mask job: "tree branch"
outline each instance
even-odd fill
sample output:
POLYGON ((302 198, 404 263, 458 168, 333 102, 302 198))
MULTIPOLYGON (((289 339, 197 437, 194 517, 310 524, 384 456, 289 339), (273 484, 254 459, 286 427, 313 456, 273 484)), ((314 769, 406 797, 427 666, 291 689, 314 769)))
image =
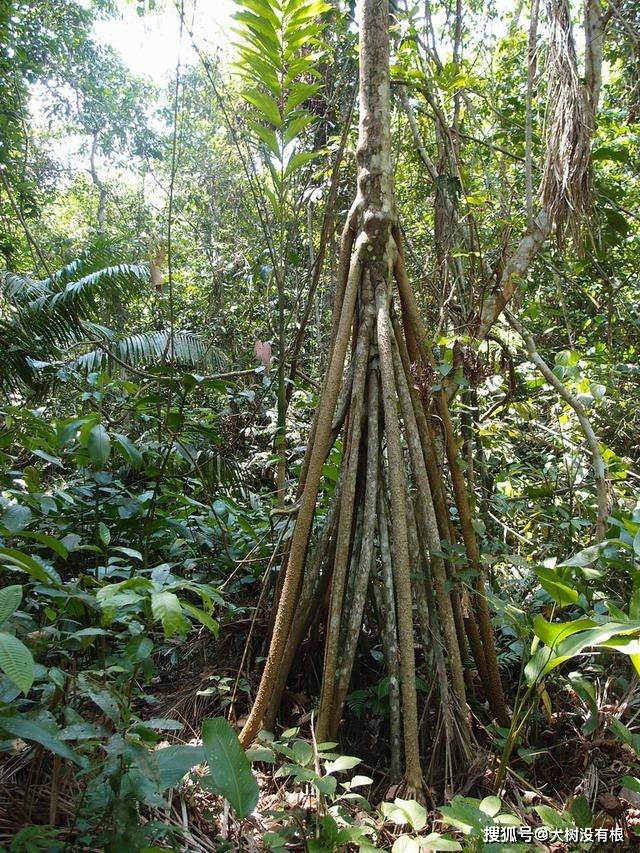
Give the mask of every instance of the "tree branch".
POLYGON ((602 541, 606 534, 611 503, 605 463, 598 440, 590 421, 582 404, 568 389, 554 373, 538 352, 535 342, 531 334, 526 330, 509 309, 505 309, 505 315, 510 325, 520 336, 524 341, 529 358, 539 370, 549 384, 555 389, 558 394, 575 412, 579 423, 588 445, 591 455, 597 495, 597 512, 595 536, 597 542, 602 541))

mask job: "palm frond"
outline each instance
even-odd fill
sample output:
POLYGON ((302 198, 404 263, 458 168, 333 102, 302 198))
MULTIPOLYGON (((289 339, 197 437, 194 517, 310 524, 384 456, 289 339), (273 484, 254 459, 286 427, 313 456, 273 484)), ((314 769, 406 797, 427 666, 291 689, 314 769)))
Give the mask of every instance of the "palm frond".
POLYGON ((61 350, 87 338, 86 323, 96 312, 96 299, 99 294, 115 295, 123 299, 150 279, 148 265, 123 263, 95 269, 95 258, 84 257, 56 272, 49 278, 38 280, 8 271, 0 272, 0 343, 7 357, 0 362, 0 386, 14 389, 21 384, 31 384, 34 379, 34 362, 49 362, 60 358, 61 350))
POLYGON ((58 289, 68 283, 118 265, 114 263, 117 259, 130 254, 131 248, 104 239, 96 242, 80 253, 77 257, 54 272, 50 278, 43 280, 51 285, 53 289, 58 289))
POLYGON ((95 305, 94 299, 96 291, 111 294, 125 295, 135 286, 149 282, 149 268, 147 263, 134 264, 122 263, 92 271, 81 277, 71 280, 54 276, 50 279, 36 280, 10 272, 0 273, 0 287, 3 298, 14 311, 20 313, 26 312, 32 317, 40 315, 50 316, 53 312, 73 309, 77 312, 82 311, 87 315, 93 312, 95 305))
MULTIPOLYGON (((72 365, 80 370, 90 372, 105 370, 119 370, 122 366, 119 361, 135 367, 158 364, 164 361, 202 370, 220 370, 227 366, 227 358, 223 351, 207 343, 196 333, 189 331, 175 331, 172 343, 170 330, 158 331, 142 332, 122 337, 105 336, 104 344, 77 358, 72 365)), ((94 330, 98 329, 97 325, 91 325, 94 330)))
POLYGON ((198 451, 196 463, 199 475, 204 479, 210 490, 214 490, 222 486, 232 487, 244 490, 242 469, 239 463, 230 456, 226 455, 217 448, 209 448, 198 451))

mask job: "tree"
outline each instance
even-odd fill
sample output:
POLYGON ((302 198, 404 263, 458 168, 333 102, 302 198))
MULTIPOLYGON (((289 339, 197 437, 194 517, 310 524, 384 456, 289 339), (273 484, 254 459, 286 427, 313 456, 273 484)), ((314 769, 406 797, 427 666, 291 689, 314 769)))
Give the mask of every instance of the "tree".
MULTIPOLYGON (((337 730, 351 674, 367 587, 373 563, 376 513, 383 574, 391 569, 393 586, 388 615, 396 609, 404 738, 405 783, 409 792, 422 792, 414 652, 413 599, 429 617, 433 641, 425 640, 437 661, 446 746, 457 752, 453 764, 468 757, 470 744, 461 648, 465 641, 454 611, 460 608, 457 590, 450 591, 440 541, 449 537, 448 522, 442 515, 442 484, 438 476, 434 442, 423 405, 415 390, 411 364, 421 360, 425 370, 431 363, 404 262, 393 188, 389 62, 390 42, 388 4, 370 0, 364 4, 360 40, 360 128, 358 148, 358 192, 343 231, 334 314, 331 356, 301 480, 298 511, 268 657, 256 701, 240 738, 247 746, 259 730, 269 704, 276 707, 292 656, 311 609, 311 602, 330 574, 331 582, 318 736, 321 741, 331 738, 337 730), (319 540, 326 551, 306 561, 313 518, 324 462, 343 418, 347 426, 338 497, 327 524, 335 526, 333 547, 328 547, 332 533, 319 540), (384 549, 384 519, 388 512, 392 518, 391 567, 384 549), (344 362, 351 337, 354 342, 350 369, 344 377, 344 362), (400 434, 404 435, 412 472, 407 470, 400 434), (416 559, 421 571, 412 579, 411 563, 416 559), (439 646, 441 640, 446 650, 446 670, 439 646), (399 296, 399 313, 393 304, 399 296)), ((496 667, 486 685, 497 707, 505 708, 496 667)), ((484 634, 486 659, 492 654, 492 636, 484 634)), ((478 602, 484 595, 479 574, 478 602)))

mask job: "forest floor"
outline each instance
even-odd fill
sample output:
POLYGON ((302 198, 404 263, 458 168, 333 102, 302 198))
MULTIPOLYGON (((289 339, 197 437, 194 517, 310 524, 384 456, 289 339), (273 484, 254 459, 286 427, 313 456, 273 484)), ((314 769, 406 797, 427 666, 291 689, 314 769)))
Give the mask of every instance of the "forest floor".
MULTIPOLYGON (((635 756, 631 747, 620 742, 607 727, 608 719, 634 700, 635 689, 626 696, 616 696, 613 674, 605 680, 599 697, 598 724, 590 735, 583 735, 577 723, 581 718, 575 695, 567 691, 551 693, 510 765, 501 797, 504 805, 525 826, 537 827, 531 808, 542 805, 559 814, 569 812, 576 797, 583 794, 592 809, 592 829, 622 828, 626 839, 634 836, 634 828, 640 827, 640 794, 620 786, 622 777, 633 772, 635 756)), ((141 809, 140 821, 154 821, 173 827, 181 838, 178 849, 198 853, 276 849, 306 851, 328 803, 309 785, 278 774, 280 764, 257 762, 252 767, 261 788, 257 807, 249 817, 238 822, 227 802, 198 784, 204 771, 194 770, 181 788, 170 792, 168 809, 141 809), (287 847, 270 847, 264 838, 287 826, 287 847)), ((162 671, 154 685, 154 716, 181 721, 184 728, 174 743, 198 743, 203 719, 224 715, 240 727, 258 674, 251 673, 251 688, 240 669, 247 633, 247 620, 241 619, 227 624, 214 651, 205 635, 192 641, 179 669, 162 671), (224 667, 215 664, 224 659, 224 667)), ((23 743, 13 755, 4 755, 0 767, 0 841, 11 851, 92 849, 81 847, 11 846, 11 839, 25 826, 45 826, 54 823, 61 829, 59 840, 74 835, 76 805, 82 796, 82 782, 71 773, 57 774, 61 766, 40 748, 29 748, 23 743)), ((368 796, 370 805, 393 800, 398 788, 389 777, 384 719, 367 711, 358 719, 348 714, 343 724, 341 753, 349 754, 358 747, 359 769, 373 780, 368 796)), ((499 757, 495 749, 495 734, 479 721, 484 709, 480 707, 473 721, 477 752, 474 763, 456 778, 446 800, 455 794, 480 798, 491 796, 499 757)), ((283 703, 283 717, 305 737, 310 734, 316 673, 303 646, 304 665, 299 665, 283 703)), ((633 849, 634 843, 568 844, 551 838, 518 849, 559 851, 633 849)), ((464 842, 464 836, 443 822, 437 804, 445 800, 442 783, 435 779, 426 827, 431 831, 444 831, 464 842)), ((400 830, 370 811, 368 819, 377 823, 377 849, 390 850, 400 830)), ((354 825, 368 817, 360 802, 348 808, 354 825)), ((423 719, 424 743, 428 743, 429 719, 423 719)), ((511 850, 508 844, 486 849, 511 850)), ((345 846, 335 849, 356 850, 357 846, 345 846)))

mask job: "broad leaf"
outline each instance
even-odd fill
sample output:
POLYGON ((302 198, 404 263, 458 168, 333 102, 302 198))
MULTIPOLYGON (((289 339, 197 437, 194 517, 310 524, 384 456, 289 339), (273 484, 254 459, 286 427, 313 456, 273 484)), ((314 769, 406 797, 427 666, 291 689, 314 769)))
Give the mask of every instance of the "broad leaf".
POLYGON ((103 522, 99 522, 98 527, 98 534, 100 541, 104 546, 108 545, 111 540, 111 535, 108 527, 103 522))
POLYGON ((288 162, 285 172, 285 178, 289 176, 306 164, 317 158, 318 154, 317 152, 298 152, 292 156, 288 162))
POLYGON ((227 799, 240 818, 248 816, 254 809, 258 801, 259 789, 257 781, 253 774, 248 760, 238 740, 236 733, 225 718, 205 719, 202 729, 203 743, 211 778, 212 788, 227 799))
POLYGON ((574 634, 593 627, 597 627, 597 623, 588 618, 580 618, 567 623, 554 623, 548 622, 539 614, 535 616, 533 625, 535 635, 541 639, 546 645, 551 647, 574 634))
POLYGON ((0 590, 0 626, 16 611, 20 604, 22 599, 22 587, 19 585, 12 585, 0 590))
POLYGON ((28 741, 33 741, 40 744, 50 751, 77 764, 81 764, 81 760, 63 741, 59 739, 57 729, 54 733, 39 723, 19 716, 0 717, 0 729, 10 735, 28 741))
POLYGON ((416 831, 422 829, 426 823, 427 815, 426 811, 423 806, 418 803, 414 800, 405 800, 401 798, 396 798, 393 803, 382 803, 380 810, 385 817, 398 825, 409 825, 416 831))
POLYGON ((184 776, 194 767, 205 762, 205 753, 203 747, 191 745, 174 745, 157 750, 154 754, 158 763, 160 778, 160 785, 161 791, 177 786, 184 776))
POLYGON ((36 580, 46 583, 50 583, 52 578, 47 572, 44 566, 36 559, 18 550, 5 548, 0 548, 0 557, 9 562, 12 566, 30 574, 36 580))
POLYGON ((326 774, 344 771, 351 769, 361 763, 361 759, 351 756, 339 756, 336 760, 325 764, 325 770, 326 774))
POLYGON ((200 608, 186 601, 182 603, 183 609, 187 611, 191 616, 211 631, 213 635, 217 637, 219 632, 220 624, 208 614, 200 608))
POLYGON ((0 631, 0 667, 11 680, 26 696, 33 684, 35 667, 34 661, 30 651, 18 638, 4 631, 0 631))
POLYGON ((558 573, 552 570, 540 567, 536 567, 535 572, 543 588, 562 608, 578 601, 579 595, 577 590, 569 586, 565 580, 559 577, 558 573))
POLYGON ((80 690, 94 702, 103 712, 106 716, 116 723, 120 721, 121 714, 118 702, 108 689, 97 683, 84 674, 79 674, 78 683, 80 690))
POLYGON ((64 559, 67 559, 69 553, 68 549, 62 541, 52 536, 33 531, 22 530, 18 536, 22 539, 27 539, 32 540, 44 545, 52 550, 57 554, 64 559))
POLYGON ((640 655, 640 642, 637 638, 640 633, 640 621, 626 622, 609 622, 599 625, 591 623, 591 620, 582 619, 575 622, 556 625, 546 622, 539 616, 534 621, 534 631, 548 633, 558 628, 565 632, 562 636, 567 639, 554 640, 553 647, 545 646, 540 648, 526 666, 525 674, 529 683, 546 674, 565 662, 582 653, 585 649, 596 647, 613 648, 631 656, 640 655), (581 625, 577 630, 571 631, 571 625, 581 625))
POLYGON ((32 519, 32 512, 29 507, 19 504, 15 504, 7 508, 2 518, 2 525, 8 530, 10 534, 15 534, 22 530, 29 524, 32 519))
POLYGON ((421 839, 422 847, 422 851, 461 851, 462 847, 460 843, 438 833, 431 833, 421 839))
POLYGON ((482 800, 479 806, 480 810, 490 817, 495 817, 500 812, 501 806, 501 801, 499 797, 495 796, 488 796, 482 800))
POLYGON ((276 101, 270 96, 260 91, 256 88, 246 89, 242 94, 244 99, 257 108, 262 114, 263 118, 278 128, 282 124, 282 120, 278 108, 276 101))
POLYGON ((179 600, 174 593, 163 591, 165 592, 153 592, 151 598, 151 606, 153 615, 155 619, 161 622, 166 636, 170 636, 174 634, 186 634, 189 629, 189 624, 185 617, 179 600))
POLYGON ((88 436, 87 447, 90 459, 94 467, 98 469, 102 469, 110 457, 111 449, 111 443, 110 438, 105 428, 101 424, 97 424, 91 428, 88 436))
POLYGON ((119 433, 112 433, 111 437, 119 451, 133 469, 138 470, 143 464, 143 459, 141 453, 129 438, 119 433))
POLYGON ((421 847, 420 840, 409 835, 402 835, 395 840, 391 849, 391 853, 421 853, 421 847))

